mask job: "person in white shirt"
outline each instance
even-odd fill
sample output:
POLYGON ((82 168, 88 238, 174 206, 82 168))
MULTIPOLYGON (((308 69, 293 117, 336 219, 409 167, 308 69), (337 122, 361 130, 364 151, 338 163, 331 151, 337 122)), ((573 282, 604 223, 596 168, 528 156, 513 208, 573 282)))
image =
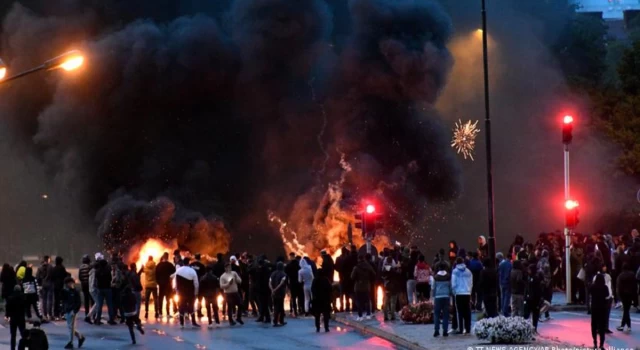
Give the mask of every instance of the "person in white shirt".
POLYGON ((198 295, 199 283, 198 277, 196 272, 193 268, 189 266, 189 258, 185 258, 183 262, 184 265, 179 267, 172 276, 176 281, 176 291, 179 297, 179 317, 181 328, 184 328, 184 321, 185 315, 190 315, 192 326, 199 329, 200 325, 196 321, 194 309, 196 297, 198 295))
POLYGON ((227 304, 228 319, 231 326, 236 325, 236 322, 244 326, 242 319, 242 300, 239 293, 239 288, 242 282, 240 277, 234 270, 233 272, 231 263, 227 263, 224 265, 225 271, 220 278, 220 286, 224 293, 227 304), (236 315, 236 321, 233 321, 233 315, 234 311, 237 307, 236 315))

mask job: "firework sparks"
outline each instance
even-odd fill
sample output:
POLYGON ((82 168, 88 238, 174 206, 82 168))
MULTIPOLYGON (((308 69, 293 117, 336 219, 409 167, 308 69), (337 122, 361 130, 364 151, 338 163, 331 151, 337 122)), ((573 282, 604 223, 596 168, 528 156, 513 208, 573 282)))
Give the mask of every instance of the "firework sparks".
POLYGON ((462 154, 465 159, 469 158, 474 161, 473 154, 475 147, 475 141, 476 137, 480 131, 477 127, 478 120, 473 123, 470 120, 463 124, 460 119, 455 125, 454 129, 453 138, 451 146, 456 149, 458 154, 462 154))

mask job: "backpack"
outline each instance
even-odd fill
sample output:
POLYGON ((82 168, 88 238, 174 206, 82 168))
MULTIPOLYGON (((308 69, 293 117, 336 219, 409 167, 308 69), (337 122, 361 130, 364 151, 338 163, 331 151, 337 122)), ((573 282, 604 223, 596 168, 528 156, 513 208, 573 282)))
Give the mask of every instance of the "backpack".
POLYGON ((416 274, 416 281, 419 283, 425 283, 429 282, 430 275, 429 270, 428 268, 424 269, 418 268, 416 274))

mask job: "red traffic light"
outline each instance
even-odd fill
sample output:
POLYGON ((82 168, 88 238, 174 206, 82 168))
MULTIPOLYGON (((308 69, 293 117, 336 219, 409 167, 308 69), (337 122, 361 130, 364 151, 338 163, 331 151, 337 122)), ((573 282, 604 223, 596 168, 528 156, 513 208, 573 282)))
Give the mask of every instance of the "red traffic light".
POLYGON ((567 200, 565 203, 565 208, 568 210, 572 210, 578 207, 579 205, 580 204, 576 201, 572 200, 567 200))
POLYGON ((565 115, 563 119, 563 123, 565 124, 569 124, 573 123, 574 119, 571 115, 565 115))
POLYGON ((366 212, 369 214, 371 214, 375 212, 375 206, 370 204, 366 206, 366 212))

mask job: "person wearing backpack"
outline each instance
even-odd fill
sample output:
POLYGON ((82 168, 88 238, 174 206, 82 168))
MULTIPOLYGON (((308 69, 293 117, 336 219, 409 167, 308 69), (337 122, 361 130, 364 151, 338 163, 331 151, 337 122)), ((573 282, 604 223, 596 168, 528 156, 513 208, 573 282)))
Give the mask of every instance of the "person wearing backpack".
POLYGON ((418 301, 428 301, 430 297, 431 291, 430 279, 431 275, 431 269, 425 261, 425 255, 420 255, 414 269, 413 275, 415 279, 416 283, 416 290, 418 297, 418 301))
POLYGON ((206 272, 200 280, 199 289, 199 294, 204 296, 205 301, 204 305, 206 310, 209 326, 210 330, 213 326, 213 320, 218 326, 220 324, 219 315, 219 307, 216 299, 220 286, 219 278, 214 274, 213 267, 210 266, 206 268, 206 272), (213 307, 213 313, 211 312, 213 307))
MULTIPOLYGON (((546 302, 550 303, 553 292, 551 281, 551 268, 549 258, 549 253, 547 250, 543 250, 540 259, 537 264, 537 269, 543 278, 541 283, 543 292, 543 298, 546 302)), ((548 321, 552 319, 547 308, 545 312, 545 318, 540 320, 542 322, 548 321)))
POLYGON ((37 317, 42 322, 43 318, 39 311, 38 304, 38 296, 37 292, 38 288, 37 280, 33 276, 33 269, 27 266, 24 278, 22 280, 22 288, 24 292, 26 305, 26 314, 27 318, 31 318, 31 308, 33 308, 37 317))

